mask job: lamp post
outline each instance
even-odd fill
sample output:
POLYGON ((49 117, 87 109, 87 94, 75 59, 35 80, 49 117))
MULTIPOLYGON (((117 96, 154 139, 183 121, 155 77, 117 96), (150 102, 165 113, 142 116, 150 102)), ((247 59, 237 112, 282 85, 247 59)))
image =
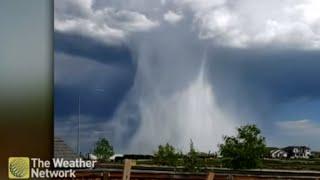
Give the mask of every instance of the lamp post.
POLYGON ((79 93, 78 98, 78 120, 77 135, 77 154, 80 155, 80 123, 81 107, 81 97, 79 93))
MULTIPOLYGON (((81 109, 81 96, 79 92, 78 97, 78 117, 77 121, 78 119, 77 126, 77 153, 79 156, 81 151, 80 146, 80 125, 81 109)), ((104 89, 102 89, 96 88, 95 91, 96 92, 104 93, 104 89)))

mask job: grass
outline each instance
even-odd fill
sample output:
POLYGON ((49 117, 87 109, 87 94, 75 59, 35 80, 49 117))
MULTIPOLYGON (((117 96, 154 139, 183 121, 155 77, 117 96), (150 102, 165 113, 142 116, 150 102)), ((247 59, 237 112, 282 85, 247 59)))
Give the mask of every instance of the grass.
MULTIPOLYGON (((262 168, 265 169, 274 169, 293 170, 313 170, 320 171, 320 158, 316 159, 288 159, 284 160, 274 159, 264 159, 262 168)), ((205 163, 207 167, 216 167, 220 168, 223 167, 221 158, 216 158, 214 159, 206 159, 205 163)), ((154 165, 153 161, 145 161, 139 162, 138 160, 137 164, 143 165, 154 165)), ((177 163, 181 166, 183 164, 177 163)))
POLYGON ((269 159, 265 159, 263 162, 263 168, 270 169, 282 169, 301 170, 315 170, 320 171, 320 159, 295 159, 283 160, 269 159))

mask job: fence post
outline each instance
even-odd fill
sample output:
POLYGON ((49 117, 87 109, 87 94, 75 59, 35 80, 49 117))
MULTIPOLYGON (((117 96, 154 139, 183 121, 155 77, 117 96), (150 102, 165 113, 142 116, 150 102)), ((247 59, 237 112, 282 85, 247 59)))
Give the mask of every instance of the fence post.
POLYGON ((134 165, 133 161, 128 159, 125 159, 123 174, 123 176, 122 180, 130 180, 130 176, 131 170, 132 165, 134 165))
POLYGON ((231 174, 229 174, 228 177, 229 180, 233 180, 234 178, 235 177, 231 174))
POLYGON ((102 178, 104 180, 109 180, 109 172, 104 172, 102 178))
POLYGON ((209 171, 207 178, 207 180, 214 180, 215 174, 216 173, 210 172, 209 171))

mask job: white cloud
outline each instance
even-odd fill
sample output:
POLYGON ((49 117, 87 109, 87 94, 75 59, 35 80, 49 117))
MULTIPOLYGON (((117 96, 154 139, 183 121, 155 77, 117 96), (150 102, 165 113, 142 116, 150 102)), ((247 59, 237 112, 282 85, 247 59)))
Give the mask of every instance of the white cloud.
POLYGON ((300 136, 319 136, 320 134, 320 124, 318 124, 308 119, 304 119, 302 120, 290 121, 286 121, 276 122, 275 125, 282 130, 280 131, 282 132, 289 135, 300 136))
POLYGON ((158 22, 154 22, 147 18, 146 15, 137 12, 125 10, 117 10, 110 8, 106 8, 102 10, 96 12, 97 19, 101 19, 102 21, 110 24, 110 26, 114 27, 123 31, 130 32, 147 31, 152 28, 158 26, 158 22))
POLYGON ((76 0, 78 1, 70 0, 60 0, 58 1, 54 1, 54 6, 55 18, 58 17, 70 18, 75 17, 80 17, 82 18, 90 16, 91 12, 91 8, 93 4, 93 0, 76 0))
POLYGON ((285 47, 296 47, 304 49, 315 49, 320 48, 320 25, 319 21, 320 13, 316 10, 320 9, 320 4, 317 0, 294 1, 276 1, 272 0, 263 2, 251 0, 231 1, 214 1, 208 4, 208 6, 200 5, 206 0, 201 0, 200 4, 196 5, 194 0, 185 0, 184 3, 190 6, 194 13, 195 17, 195 28, 199 30, 199 37, 203 39, 211 39, 217 44, 234 47, 253 47, 267 45, 273 45, 285 47))
POLYGON ((54 27, 56 31, 66 32, 71 33, 77 33, 83 35, 88 36, 103 42, 114 44, 125 41, 126 37, 133 32, 138 32, 147 31, 159 25, 158 21, 153 21, 148 18, 145 14, 133 11, 125 10, 118 10, 108 7, 101 9, 93 9, 91 0, 87 2, 77 1, 55 1, 55 8, 54 27))
POLYGON ((175 11, 183 13, 185 18, 192 18, 191 21, 186 21, 193 30, 199 34, 199 39, 209 39, 215 44, 230 47, 236 47, 247 48, 261 46, 274 46, 286 48, 315 49, 320 48, 320 12, 319 14, 320 4, 318 0, 271 0, 262 2, 254 0, 241 0, 237 1, 223 0, 184 0, 162 1, 162 3, 156 1, 134 0, 118 0, 117 3, 111 3, 119 6, 114 6, 107 4, 103 7, 93 8, 95 1, 75 1, 65 0, 63 1, 55 1, 55 30, 80 33, 107 42, 116 43, 120 41, 125 41, 128 36, 134 32, 147 31, 155 27, 160 26, 161 19, 173 24, 180 22, 183 16, 175 11))
MULTIPOLYGON (((295 5, 297 6, 292 7, 291 12, 292 10, 294 14, 295 10, 296 12, 300 11, 300 13, 304 16, 300 17, 305 21, 309 23, 316 23, 316 21, 319 21, 320 16, 319 9, 320 5, 320 1, 314 0, 305 0, 306 3, 295 5)), ((290 12, 290 9, 287 10, 290 12)))
POLYGON ((191 8, 190 9, 197 12, 202 11, 206 11, 216 7, 219 6, 226 4, 227 0, 174 0, 174 3, 181 7, 187 8, 191 8))
POLYGON ((119 29, 112 28, 105 24, 98 24, 93 21, 86 19, 69 19, 63 20, 55 19, 55 30, 63 32, 74 33, 86 36, 88 36, 103 42, 114 44, 118 43, 125 38, 126 34, 123 30, 119 29))
POLYGON ((180 14, 178 14, 172 11, 167 11, 169 12, 165 13, 163 17, 165 21, 166 21, 172 24, 176 24, 177 23, 183 19, 183 16, 180 14))

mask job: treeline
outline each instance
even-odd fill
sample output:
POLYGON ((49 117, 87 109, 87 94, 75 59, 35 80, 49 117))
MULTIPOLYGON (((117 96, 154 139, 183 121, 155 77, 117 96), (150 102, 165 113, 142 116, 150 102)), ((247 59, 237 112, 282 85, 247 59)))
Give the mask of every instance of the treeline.
POLYGON ((205 160, 207 159, 201 157, 200 153, 194 148, 194 145, 192 140, 190 140, 190 144, 189 151, 188 153, 184 154, 180 151, 178 151, 171 145, 167 143, 166 145, 162 145, 158 146, 158 150, 154 153, 154 158, 153 160, 155 164, 162 165, 177 167, 178 166, 183 166, 186 170, 191 171, 200 171, 201 169, 202 168, 206 166, 205 160))
MULTIPOLYGON (((223 143, 218 145, 220 150, 213 156, 211 154, 210 158, 219 156, 219 159, 221 159, 221 163, 223 167, 231 168, 236 169, 246 169, 257 168, 262 167, 263 158, 267 150, 265 143, 265 138, 261 135, 261 131, 256 125, 252 124, 243 126, 237 128, 237 134, 234 136, 223 136, 223 143)), ((178 150, 173 146, 168 143, 164 145, 159 145, 157 150, 155 151, 153 161, 152 159, 153 164, 177 167, 177 166, 181 166, 188 171, 194 171, 192 172, 200 171, 209 165, 208 158, 210 154, 204 154, 200 152, 195 149, 194 144, 192 140, 190 140, 190 144, 189 151, 185 154, 178 150)), ((101 138, 95 145, 93 153, 102 161, 108 161, 110 156, 114 154, 113 148, 109 142, 105 138, 101 138)))
MULTIPOLYGON (((262 167, 262 162, 264 155, 267 151, 265 143, 265 138, 261 136, 261 132, 259 128, 256 127, 256 125, 248 125, 237 128, 237 136, 223 136, 224 143, 219 145, 219 151, 216 155, 220 154, 222 166, 235 169, 244 169, 257 168, 262 167)), ((189 151, 186 155, 178 151, 172 146, 168 144, 159 146, 157 151, 154 156, 154 162, 159 165, 178 166, 184 166, 187 170, 192 171, 199 171, 209 165, 209 158, 205 158, 200 152, 195 149, 191 139, 189 151)))

